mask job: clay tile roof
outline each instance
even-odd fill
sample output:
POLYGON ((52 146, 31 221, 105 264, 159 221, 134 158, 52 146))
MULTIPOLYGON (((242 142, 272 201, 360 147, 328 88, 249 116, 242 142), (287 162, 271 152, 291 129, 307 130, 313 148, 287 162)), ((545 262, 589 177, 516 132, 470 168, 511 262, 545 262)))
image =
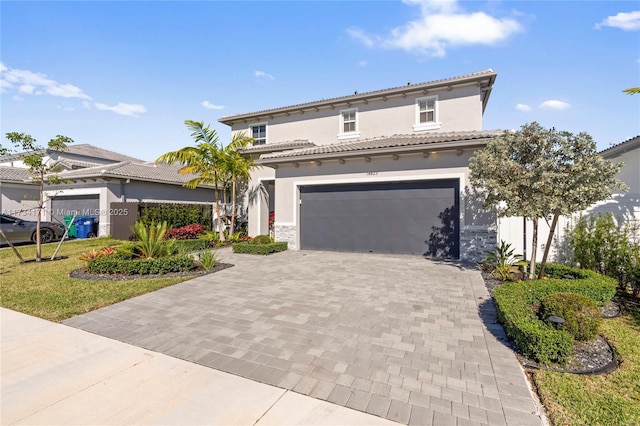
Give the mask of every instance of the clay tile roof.
POLYGON ((9 182, 20 182, 31 183, 31 175, 28 168, 21 168, 4 166, 0 166, 0 181, 9 182))
POLYGON ((432 133, 421 135, 397 135, 345 142, 328 145, 324 145, 308 148, 265 154, 260 157, 260 161, 276 159, 295 158, 316 155, 328 155, 335 154, 339 156, 349 153, 362 151, 364 155, 369 150, 390 148, 415 147, 421 147, 427 145, 433 145, 434 147, 441 143, 448 142, 459 142, 494 138, 502 134, 503 130, 493 130, 491 131, 470 131, 452 132, 432 133))
POLYGON ((241 150, 241 152, 246 153, 271 152, 302 148, 311 147, 315 146, 315 144, 307 140, 302 140, 298 140, 258 145, 249 146, 241 150))
POLYGON ((121 162, 118 163, 62 172, 58 174, 61 179, 80 179, 102 177, 112 177, 164 183, 181 185, 196 177, 196 175, 190 174, 179 174, 178 171, 183 166, 152 163, 143 163, 121 162))

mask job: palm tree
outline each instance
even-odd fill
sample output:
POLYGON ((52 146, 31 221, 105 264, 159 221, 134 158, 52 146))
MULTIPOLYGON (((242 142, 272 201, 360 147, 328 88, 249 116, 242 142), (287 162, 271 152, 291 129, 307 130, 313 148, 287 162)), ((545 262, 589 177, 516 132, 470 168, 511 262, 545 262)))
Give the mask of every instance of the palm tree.
POLYGON ((250 137, 248 137, 243 133, 238 133, 233 136, 231 142, 225 148, 221 156, 221 166, 228 178, 231 185, 232 214, 229 235, 234 233, 236 214, 237 187, 239 182, 250 179, 250 171, 254 166, 253 161, 250 156, 241 155, 240 150, 250 144, 254 140, 250 137))
POLYGON ((222 169, 222 149, 219 145, 218 135, 214 129, 210 129, 208 124, 205 128, 203 122, 189 120, 185 120, 185 124, 192 132, 191 136, 194 138, 196 146, 188 146, 175 151, 169 152, 162 155, 155 161, 159 163, 172 164, 178 163, 184 166, 179 171, 180 174, 195 174, 196 177, 183 184, 184 187, 193 189, 204 184, 212 184, 214 188, 215 211, 218 218, 218 231, 221 241, 224 241, 224 236, 220 209, 219 186, 222 169))
POLYGON ((640 87, 633 87, 631 88, 629 88, 622 91, 630 95, 636 94, 640 94, 640 87))

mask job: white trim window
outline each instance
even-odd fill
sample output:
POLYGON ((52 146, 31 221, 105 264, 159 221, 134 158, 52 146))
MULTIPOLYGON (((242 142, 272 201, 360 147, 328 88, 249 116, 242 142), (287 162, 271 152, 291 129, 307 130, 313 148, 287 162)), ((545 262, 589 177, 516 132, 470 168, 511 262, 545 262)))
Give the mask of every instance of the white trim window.
POLYGON ((267 123, 258 123, 250 126, 250 133, 253 140, 253 144, 254 146, 258 145, 262 145, 266 144, 267 138, 267 123))
POLYGON ((343 139, 356 138, 360 136, 359 128, 358 123, 358 112, 357 108, 352 108, 350 109, 340 110, 340 126, 339 130, 338 139, 343 139))
POLYGON ((429 96, 427 97, 421 97, 416 99, 415 108, 415 123, 413 127, 414 131, 419 131, 436 129, 440 128, 441 124, 438 120, 438 96, 429 96))

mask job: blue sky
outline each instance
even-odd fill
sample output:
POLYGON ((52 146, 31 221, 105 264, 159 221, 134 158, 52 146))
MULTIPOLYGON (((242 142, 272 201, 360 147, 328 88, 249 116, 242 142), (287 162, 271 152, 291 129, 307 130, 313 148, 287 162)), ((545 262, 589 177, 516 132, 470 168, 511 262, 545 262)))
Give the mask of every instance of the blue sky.
POLYGON ((499 73, 484 118, 484 129, 513 129, 532 121, 562 130, 591 133, 600 149, 640 134, 640 97, 623 94, 622 89, 640 86, 640 4, 636 1, 429 1, 261 2, 52 2, 0 2, 1 132, 28 132, 43 144, 58 134, 146 160, 193 143, 184 124, 185 118, 211 123, 225 142, 231 137, 228 127, 216 121, 222 116, 353 94, 461 75, 490 68, 499 73))

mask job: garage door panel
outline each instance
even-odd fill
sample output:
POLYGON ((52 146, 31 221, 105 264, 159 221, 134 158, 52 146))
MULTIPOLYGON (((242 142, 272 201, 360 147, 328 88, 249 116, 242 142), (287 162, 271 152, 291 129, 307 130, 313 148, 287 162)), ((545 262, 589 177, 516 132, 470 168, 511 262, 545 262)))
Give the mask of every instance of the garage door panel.
POLYGON ((51 199, 51 213, 53 218, 61 222, 62 222, 65 215, 73 215, 74 213, 80 216, 90 216, 98 218, 100 214, 100 210, 99 195, 79 195, 75 196, 59 196, 51 199))
POLYGON ((300 228, 301 248, 342 251, 379 252, 425 254, 441 257, 459 257, 459 187, 457 179, 442 181, 406 182, 371 184, 330 185, 301 187, 300 228))

